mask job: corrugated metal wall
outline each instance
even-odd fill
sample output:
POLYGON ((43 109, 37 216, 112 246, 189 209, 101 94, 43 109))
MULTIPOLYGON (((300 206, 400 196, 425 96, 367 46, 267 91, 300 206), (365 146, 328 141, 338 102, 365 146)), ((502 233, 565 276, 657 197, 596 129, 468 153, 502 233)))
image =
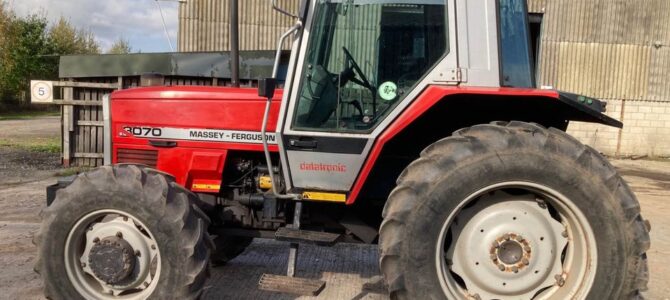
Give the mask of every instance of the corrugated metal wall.
POLYGON ((644 101, 670 101, 670 20, 670 0, 640 0, 636 1, 620 0, 528 0, 531 11, 545 13, 543 22, 542 43, 540 58, 540 84, 605 99, 620 99, 644 101))
MULTIPOLYGON (((625 123, 627 127, 621 130, 572 122, 570 132, 587 143, 610 155, 638 155, 642 154, 670 156, 670 113, 670 0, 528 0, 529 12, 543 15, 538 71, 538 84, 606 100, 610 103, 609 114, 625 123)), ((179 50, 184 51, 208 51, 228 49, 227 37, 228 23, 227 0, 188 0, 188 4, 182 4, 180 16, 179 50)), ((274 49, 277 37, 291 24, 290 20, 271 10, 268 0, 240 0, 241 40, 242 48, 249 50, 274 49)), ((281 0, 282 5, 296 12, 299 0, 281 0)))
MULTIPOLYGON (((670 0, 528 0, 530 12, 544 14, 539 74, 541 84, 605 99, 620 99, 654 101, 670 101, 670 19, 670 0)), ((190 0, 180 6, 179 51, 215 51, 228 50, 229 12, 227 0, 190 0)), ((291 19, 273 11, 269 0, 241 0, 240 4, 240 46, 242 50, 274 50, 278 36, 292 24, 291 19)), ((279 0, 280 5, 290 11, 298 11, 299 0, 279 0)))
MULTIPOLYGON (((229 19, 230 13, 228 0, 189 0, 185 3, 180 4, 179 17, 178 50, 182 52, 229 51, 229 19)), ((292 19, 273 10, 269 0, 239 0, 239 10, 240 50, 275 50, 278 37, 288 28, 293 25, 292 19)), ((298 12, 299 1, 293 0, 277 0, 279 6, 291 12, 298 12)))

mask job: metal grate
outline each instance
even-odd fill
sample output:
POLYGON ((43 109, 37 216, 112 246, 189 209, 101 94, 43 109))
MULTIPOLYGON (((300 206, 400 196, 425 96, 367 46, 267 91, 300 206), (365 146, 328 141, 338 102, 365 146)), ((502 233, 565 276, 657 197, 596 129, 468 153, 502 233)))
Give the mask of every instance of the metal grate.
POLYGON ((158 155, 158 151, 154 150, 127 149, 120 148, 122 149, 118 149, 117 155, 117 159, 118 163, 122 163, 143 164, 155 168, 157 164, 158 155))

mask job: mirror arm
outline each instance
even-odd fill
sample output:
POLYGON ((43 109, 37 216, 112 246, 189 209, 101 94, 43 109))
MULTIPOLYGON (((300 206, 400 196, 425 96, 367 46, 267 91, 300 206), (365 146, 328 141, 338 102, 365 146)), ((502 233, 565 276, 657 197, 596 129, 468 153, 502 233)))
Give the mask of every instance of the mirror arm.
POLYGON ((289 12, 281 8, 277 5, 277 0, 272 0, 272 5, 273 9, 285 15, 293 18, 300 19, 300 17, 289 12))

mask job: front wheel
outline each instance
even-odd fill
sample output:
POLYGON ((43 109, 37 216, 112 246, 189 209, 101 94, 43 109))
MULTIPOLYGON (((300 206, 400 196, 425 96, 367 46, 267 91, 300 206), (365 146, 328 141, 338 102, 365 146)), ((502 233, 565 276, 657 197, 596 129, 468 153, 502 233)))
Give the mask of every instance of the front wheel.
POLYGON ((131 165, 104 166, 91 172, 79 175, 71 185, 57 193, 55 201, 43 211, 43 223, 35 239, 39 251, 35 270, 43 277, 45 297, 52 299, 195 299, 200 296, 209 273, 209 255, 213 245, 207 233, 208 219, 194 204, 195 195, 175 183, 172 178, 152 169, 131 165))
POLYGON ((476 126, 458 131, 452 136, 430 146, 402 174, 384 209, 384 219, 380 231, 380 267, 394 299, 631 299, 639 297, 648 280, 646 251, 649 247, 648 229, 640 215, 639 205, 633 193, 611 165, 599 154, 561 131, 527 123, 513 122, 476 126))

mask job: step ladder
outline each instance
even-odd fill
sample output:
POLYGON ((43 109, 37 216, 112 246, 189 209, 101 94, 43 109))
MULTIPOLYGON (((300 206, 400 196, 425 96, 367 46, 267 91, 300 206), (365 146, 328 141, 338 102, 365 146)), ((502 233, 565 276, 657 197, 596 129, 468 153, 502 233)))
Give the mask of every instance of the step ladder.
POLYGON ((300 230, 300 218, 302 210, 302 202, 296 202, 293 222, 291 227, 283 227, 278 229, 275 234, 275 238, 280 241, 286 241, 291 242, 289 252, 289 256, 286 275, 263 274, 259 281, 259 289, 268 291, 310 296, 317 296, 325 288, 326 282, 320 280, 295 277, 298 251, 300 243, 320 245, 321 246, 331 246, 336 243, 340 236, 339 234, 300 230))

